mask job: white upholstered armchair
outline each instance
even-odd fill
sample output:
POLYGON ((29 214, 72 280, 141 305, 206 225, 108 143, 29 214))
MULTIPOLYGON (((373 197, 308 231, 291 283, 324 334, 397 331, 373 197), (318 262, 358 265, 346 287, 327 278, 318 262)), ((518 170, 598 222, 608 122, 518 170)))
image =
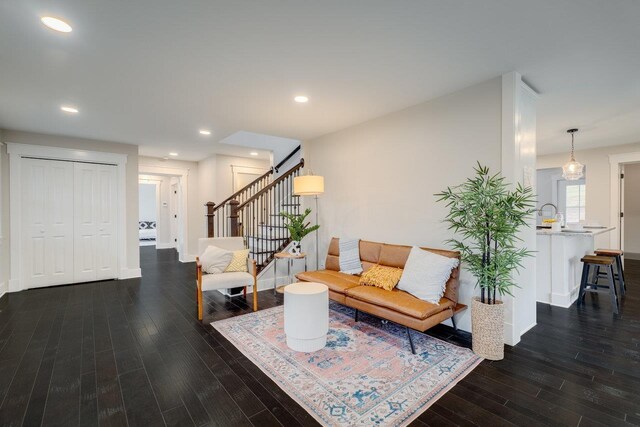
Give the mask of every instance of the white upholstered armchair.
POLYGON ((197 289, 197 308, 199 321, 203 319, 203 296, 201 292, 229 288, 244 287, 244 294, 246 299, 246 291, 248 286, 253 286, 253 310, 257 311, 258 307, 257 294, 257 268, 255 260, 251 258, 247 258, 247 266, 248 272, 228 272, 217 274, 208 274, 203 272, 201 263, 199 258, 209 245, 214 246, 231 251, 235 251, 245 249, 244 245, 244 241, 242 237, 222 237, 218 238, 200 238, 198 242, 198 257, 196 257, 197 289))

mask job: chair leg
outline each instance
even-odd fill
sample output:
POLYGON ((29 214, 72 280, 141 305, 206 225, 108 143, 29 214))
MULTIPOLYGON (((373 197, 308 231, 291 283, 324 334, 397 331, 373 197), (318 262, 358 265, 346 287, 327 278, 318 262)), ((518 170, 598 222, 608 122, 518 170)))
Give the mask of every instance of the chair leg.
POLYGON ((415 355, 416 353, 410 330, 408 327, 405 327, 409 341, 412 353, 413 354, 415 355))
POLYGON ((588 280, 589 274, 589 264, 583 264, 583 267, 581 279, 579 292, 578 299, 578 305, 582 305, 584 302, 586 285, 588 280))
POLYGON ((614 277, 613 266, 609 266, 607 270, 607 274, 609 282, 609 290, 612 303, 612 307, 615 314, 619 314, 619 307, 616 286, 615 278, 614 277))
POLYGON ((451 319, 454 330, 457 331, 458 329, 456 324, 454 315, 452 315, 451 319))
POLYGON ((626 292, 626 285, 624 279, 623 269, 622 265, 621 256, 616 256, 616 265, 618 282, 620 286, 620 293, 622 297, 624 297, 626 292))
MULTIPOLYGON (((598 284, 600 276, 600 267, 601 266, 597 265, 595 267, 594 279, 592 283, 596 285, 598 284)), ((597 286, 594 286, 594 289, 597 289, 597 286)))
POLYGON ((354 323, 355 322, 357 323, 359 319, 359 310, 357 309, 355 309, 354 319, 354 323))
POLYGON ((203 297, 202 292, 201 285, 202 284, 198 283, 197 290, 197 308, 198 320, 202 321, 203 317, 203 297))

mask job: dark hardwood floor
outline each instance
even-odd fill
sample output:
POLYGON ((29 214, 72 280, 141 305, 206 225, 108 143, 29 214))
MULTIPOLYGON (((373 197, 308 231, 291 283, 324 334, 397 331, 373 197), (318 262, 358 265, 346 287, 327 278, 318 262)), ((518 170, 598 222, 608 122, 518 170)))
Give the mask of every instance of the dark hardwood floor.
MULTIPOLYGON (((213 291, 206 296, 206 316, 202 324, 195 319, 194 264, 179 264, 174 251, 142 247, 141 254, 143 278, 40 289, 5 295, 0 302, 0 426, 77 425, 143 425, 147 426, 238 425, 313 425, 316 421, 208 324, 212 321, 251 312, 243 298, 226 299, 213 291)), ((416 420, 414 425, 570 425, 640 425, 640 262, 627 261, 626 273, 629 290, 620 315, 612 315, 607 298, 587 296, 587 306, 565 309, 538 304, 538 325, 524 336, 520 345, 507 349, 505 361, 484 362, 416 420)), ((469 346, 469 336, 440 325, 428 333, 459 345, 469 346)), ((260 307, 266 309, 282 302, 270 292, 260 292, 260 307)))

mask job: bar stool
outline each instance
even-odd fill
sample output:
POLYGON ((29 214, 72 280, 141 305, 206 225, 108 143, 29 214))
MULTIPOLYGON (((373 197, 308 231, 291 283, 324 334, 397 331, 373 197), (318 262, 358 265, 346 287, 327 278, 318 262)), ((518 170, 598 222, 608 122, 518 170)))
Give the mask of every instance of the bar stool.
POLYGON ((615 258, 602 256, 590 255, 586 255, 580 260, 583 264, 583 268, 579 294, 578 299, 578 305, 584 304, 586 292, 595 293, 608 293, 610 296, 614 314, 619 314, 619 306, 614 275, 613 267, 615 263, 615 258), (594 268, 594 275, 597 280, 600 267, 605 267, 608 282, 608 286, 594 283, 589 283, 589 275, 591 268, 594 268))
MULTIPOLYGON (((597 249, 594 253, 598 256, 602 256, 611 257, 615 258, 616 272, 614 273, 614 277, 618 282, 620 290, 620 295, 624 298, 626 291, 626 285, 624 277, 624 272, 622 262, 623 251, 619 250, 611 249, 597 249)), ((597 268, 598 276, 600 276, 599 268, 597 268)), ((595 282, 597 285, 598 279, 597 277, 595 282)))

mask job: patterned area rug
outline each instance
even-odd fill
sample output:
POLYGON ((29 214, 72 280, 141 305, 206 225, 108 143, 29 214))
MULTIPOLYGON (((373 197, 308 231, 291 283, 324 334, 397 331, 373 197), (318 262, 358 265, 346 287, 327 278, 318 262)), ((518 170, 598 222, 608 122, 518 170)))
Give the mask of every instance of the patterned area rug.
POLYGON ((211 323, 214 327, 323 425, 338 426, 404 426, 419 415, 472 370, 482 359, 473 354, 471 350, 453 345, 417 332, 412 332, 417 355, 411 353, 405 329, 392 323, 382 324, 379 320, 363 314, 358 324, 353 321, 353 309, 330 302, 329 329, 326 348, 314 353, 299 353, 287 348, 284 330, 283 306, 211 323))

